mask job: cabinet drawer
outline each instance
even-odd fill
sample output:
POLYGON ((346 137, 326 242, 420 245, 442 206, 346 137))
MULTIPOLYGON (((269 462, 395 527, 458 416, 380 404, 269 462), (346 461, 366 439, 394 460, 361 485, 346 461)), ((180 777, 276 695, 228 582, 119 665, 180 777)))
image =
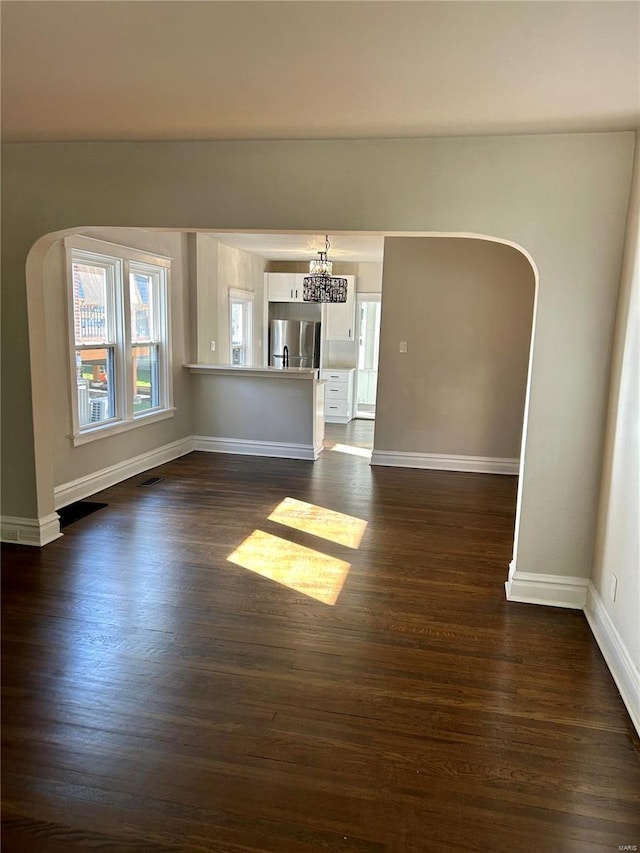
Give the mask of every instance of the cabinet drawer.
POLYGON ((336 399, 325 398, 325 416, 344 417, 348 417, 348 407, 347 400, 334 400, 336 399))
POLYGON ((348 387, 346 383, 333 383, 327 382, 325 389, 325 399, 330 400, 335 400, 339 401, 342 400, 346 402, 348 399, 348 387))
POLYGON ((337 370, 332 371, 324 368, 321 372, 321 378, 331 384, 342 383, 349 383, 350 372, 337 370))

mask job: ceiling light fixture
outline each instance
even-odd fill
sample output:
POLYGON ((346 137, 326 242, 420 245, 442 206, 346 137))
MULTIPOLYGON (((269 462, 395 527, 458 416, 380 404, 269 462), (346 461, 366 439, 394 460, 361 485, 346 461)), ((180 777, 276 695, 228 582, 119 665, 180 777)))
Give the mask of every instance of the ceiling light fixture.
POLYGON ((325 303, 344 303, 347 299, 347 278, 332 276, 332 262, 327 259, 330 244, 328 236, 325 236, 325 250, 319 252, 319 259, 310 261, 309 276, 304 277, 303 288, 303 300, 308 302, 325 303))

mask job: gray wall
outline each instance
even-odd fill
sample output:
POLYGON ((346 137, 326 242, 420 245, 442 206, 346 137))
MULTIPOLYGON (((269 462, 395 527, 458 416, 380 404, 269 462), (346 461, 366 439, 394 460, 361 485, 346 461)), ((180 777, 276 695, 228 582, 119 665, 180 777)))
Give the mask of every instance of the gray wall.
MULTIPOLYGON (((2 279, 3 283, 3 513, 20 517, 46 516, 53 510, 53 475, 50 392, 38 369, 46 357, 41 243, 29 251, 39 237, 60 229, 101 226, 302 231, 325 234, 346 231, 462 233, 488 235, 515 242, 531 254, 539 272, 532 368, 526 418, 525 450, 518 505, 515 548, 517 571, 586 577, 591 571, 609 376, 610 355, 635 139, 633 132, 418 140, 8 144, 3 151, 2 279), (27 325, 27 301, 29 305, 30 343, 27 325)), ((394 299, 393 291, 384 292, 383 299, 394 299)))
POLYGON ((385 239, 378 403, 376 414, 375 449, 499 458, 519 458, 533 314, 535 283, 533 269, 524 254, 509 246, 485 241, 457 238, 395 238, 385 239), (399 341, 407 341, 407 354, 399 353, 399 341))
POLYGON ((193 398, 193 427, 195 435, 219 438, 229 438, 251 441, 306 445, 312 448, 314 443, 314 382, 308 379, 288 379, 267 377, 234 376, 211 374, 194 374, 192 378, 193 398))
POLYGON ((263 339, 264 333, 263 322, 264 278, 266 261, 248 252, 220 244, 218 255, 219 261, 218 274, 219 322, 218 333, 219 343, 218 352, 220 364, 230 364, 230 323, 229 288, 235 288, 255 293, 252 316, 253 326, 252 363, 257 366, 263 363, 263 339))
POLYGON ((195 306, 194 328, 196 329, 195 344, 192 348, 196 352, 195 362, 205 364, 218 364, 220 355, 219 338, 219 327, 221 320, 219 313, 218 274, 220 244, 216 239, 208 235, 196 234, 192 237, 195 243, 196 267, 196 283, 194 288, 195 306), (217 351, 211 351, 210 345, 211 339, 216 341, 217 351))
MULTIPOLYGON (((597 540, 592 581, 613 624, 636 669, 636 686, 640 664, 640 348, 640 147, 636 152, 633 194, 629 214, 627 240, 621 286, 613 359, 597 540), (617 578, 617 594, 614 602, 611 594, 611 578, 614 573, 617 578)), ((636 704, 640 701, 636 692, 636 704)))
POLYGON ((212 236, 205 234, 196 234, 196 317, 195 324, 197 340, 195 348, 198 364, 230 364, 229 305, 229 289, 239 289, 254 293, 253 320, 253 365, 262 365, 263 325, 264 273, 267 261, 248 252, 225 245, 212 236), (216 343, 216 350, 211 352, 210 343, 213 339, 216 343))

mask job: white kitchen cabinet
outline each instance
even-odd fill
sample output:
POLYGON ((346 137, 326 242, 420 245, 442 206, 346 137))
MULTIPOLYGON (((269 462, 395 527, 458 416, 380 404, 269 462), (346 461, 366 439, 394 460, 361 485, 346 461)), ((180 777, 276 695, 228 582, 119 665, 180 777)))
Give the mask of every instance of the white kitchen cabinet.
POLYGON ((355 325, 355 308, 356 304, 355 293, 356 287, 354 275, 347 275, 347 298, 346 303, 326 303, 324 307, 324 339, 328 341, 354 341, 356 332, 355 325))
POLYGON ((325 381, 325 402, 324 406, 325 416, 325 422, 334 423, 347 423, 353 418, 354 412, 353 400, 354 396, 354 369, 321 369, 320 378, 325 381))
POLYGON ((268 297, 268 302, 303 302, 303 274, 289 273, 265 273, 265 277, 268 297))

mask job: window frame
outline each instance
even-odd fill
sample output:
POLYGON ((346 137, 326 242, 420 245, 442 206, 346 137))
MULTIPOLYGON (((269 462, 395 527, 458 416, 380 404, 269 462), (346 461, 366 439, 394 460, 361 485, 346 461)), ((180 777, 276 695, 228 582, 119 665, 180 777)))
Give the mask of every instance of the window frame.
POLYGON ((245 311, 243 323, 243 329, 246 342, 243 346, 245 351, 245 363, 237 366, 244 367, 253 366, 254 334, 253 330, 254 322, 254 308, 255 292, 251 291, 233 288, 229 288, 229 354, 230 364, 234 366, 233 357, 233 351, 239 347, 233 345, 232 324, 233 303, 242 303, 245 307, 245 311))
POLYGON ((69 437, 74 446, 127 431, 133 428, 174 416, 171 332, 171 258, 125 246, 78 235, 72 235, 64 239, 66 258, 67 332, 69 355, 68 382, 72 430, 69 437), (158 347, 158 406, 139 412, 134 412, 133 346, 131 324, 130 276, 136 273, 158 276, 153 285, 157 310, 156 323, 158 327, 153 345, 158 347), (113 313, 114 342, 104 346, 76 344, 73 275, 73 262, 88 263, 111 269, 113 278, 111 301, 113 313), (76 350, 104 348, 114 346, 114 373, 112 398, 115 402, 115 413, 105 421, 80 425, 76 365, 76 350))

